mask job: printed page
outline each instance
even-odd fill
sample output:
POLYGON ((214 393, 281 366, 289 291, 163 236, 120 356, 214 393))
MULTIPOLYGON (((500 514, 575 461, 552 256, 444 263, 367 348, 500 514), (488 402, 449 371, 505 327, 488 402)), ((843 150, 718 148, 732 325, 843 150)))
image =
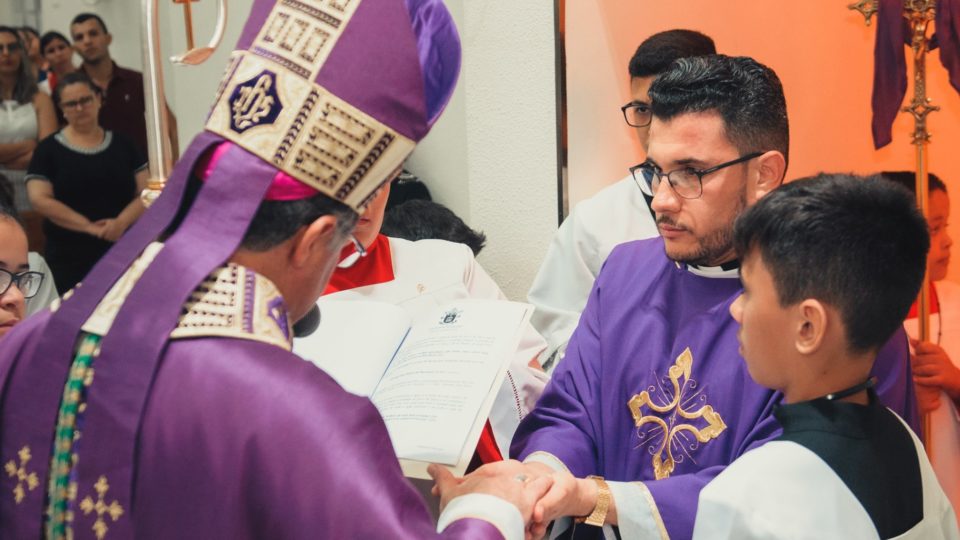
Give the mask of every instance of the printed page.
POLYGON ((345 389, 352 393, 370 397, 380 381, 409 328, 410 319, 405 310, 391 304, 357 300, 335 301, 321 299, 319 303, 321 319, 318 329, 308 337, 294 339, 293 352, 324 370, 345 389))
POLYGON ((405 474, 420 477, 425 473, 425 464, 432 462, 448 465, 461 472, 469 460, 518 342, 522 325, 529 319, 530 306, 514 302, 465 299, 453 302, 435 310, 422 320, 415 322, 371 399, 384 418, 397 454, 401 459, 422 462, 419 472, 413 473, 405 466, 405 474))

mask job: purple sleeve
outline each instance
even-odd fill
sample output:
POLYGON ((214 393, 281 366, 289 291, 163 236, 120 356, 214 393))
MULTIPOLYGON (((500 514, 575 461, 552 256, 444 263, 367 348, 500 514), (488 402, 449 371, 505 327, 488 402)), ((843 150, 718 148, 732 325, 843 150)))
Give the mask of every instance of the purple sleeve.
POLYGON ((920 414, 911 372, 909 349, 909 344, 905 330, 901 327, 879 352, 874 364, 871 374, 877 378, 876 390, 881 402, 900 416, 909 424, 912 430, 922 438, 920 414))
POLYGON ((565 358, 559 363, 535 408, 521 423, 514 437, 510 452, 511 456, 522 460, 535 451, 547 452, 560 459, 575 476, 582 477, 597 472, 597 436, 601 428, 594 423, 600 419, 595 409, 600 405, 600 373, 597 365, 600 361, 602 351, 599 339, 599 327, 600 299, 598 282, 594 287, 580 321, 567 346, 565 358))

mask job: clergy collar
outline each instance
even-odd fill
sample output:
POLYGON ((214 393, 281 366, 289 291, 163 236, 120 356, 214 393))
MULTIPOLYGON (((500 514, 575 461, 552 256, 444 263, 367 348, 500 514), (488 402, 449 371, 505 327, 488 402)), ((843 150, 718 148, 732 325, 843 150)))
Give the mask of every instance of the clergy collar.
POLYGON ((678 268, 685 268, 692 273, 703 277, 714 278, 739 278, 740 260, 734 260, 717 266, 706 266, 687 264, 674 261, 678 268))
POLYGON ((811 431, 827 432, 854 438, 863 438, 867 436, 866 429, 872 424, 871 419, 882 409, 875 390, 871 388, 867 390, 869 405, 818 398, 813 400, 790 404, 779 404, 774 411, 774 416, 783 428, 784 434, 811 431))

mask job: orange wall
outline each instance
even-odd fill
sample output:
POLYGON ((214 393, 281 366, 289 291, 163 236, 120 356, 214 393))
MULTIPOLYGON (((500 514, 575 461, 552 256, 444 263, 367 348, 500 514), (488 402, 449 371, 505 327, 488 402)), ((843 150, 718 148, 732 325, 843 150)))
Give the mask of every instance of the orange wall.
MULTIPOLYGON (((619 116, 619 105, 628 101, 627 61, 640 41, 655 32, 672 28, 693 28, 713 37, 720 53, 751 56, 775 69, 784 84, 791 126, 791 163, 787 178, 796 178, 822 171, 872 172, 887 169, 913 169, 915 148, 910 144, 913 118, 901 113, 894 127, 894 142, 880 151, 874 151, 870 134, 870 106, 875 28, 865 26, 861 16, 845 7, 849 0, 805 0, 801 2, 770 2, 766 0, 673 0, 669 2, 650 0, 576 0, 567 2, 568 109, 570 132, 570 205, 625 175, 627 167, 642 160, 641 151, 619 116)), ((932 134, 929 168, 946 181, 954 199, 954 207, 960 207, 960 161, 957 144, 960 139, 960 97, 949 83, 936 51, 928 58, 928 94, 942 110, 929 116, 929 129, 932 134)), ((948 277, 960 283, 960 260, 955 260, 948 277)), ((951 235, 960 242, 960 216, 951 223, 951 235)))

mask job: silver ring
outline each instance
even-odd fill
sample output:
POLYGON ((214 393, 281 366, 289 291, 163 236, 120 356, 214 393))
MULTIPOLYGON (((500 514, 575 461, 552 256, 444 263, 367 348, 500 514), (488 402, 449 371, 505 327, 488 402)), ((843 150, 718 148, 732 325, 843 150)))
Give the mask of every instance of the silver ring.
POLYGON ((513 479, 518 482, 524 483, 528 480, 528 476, 525 474, 521 474, 514 475, 513 479))

